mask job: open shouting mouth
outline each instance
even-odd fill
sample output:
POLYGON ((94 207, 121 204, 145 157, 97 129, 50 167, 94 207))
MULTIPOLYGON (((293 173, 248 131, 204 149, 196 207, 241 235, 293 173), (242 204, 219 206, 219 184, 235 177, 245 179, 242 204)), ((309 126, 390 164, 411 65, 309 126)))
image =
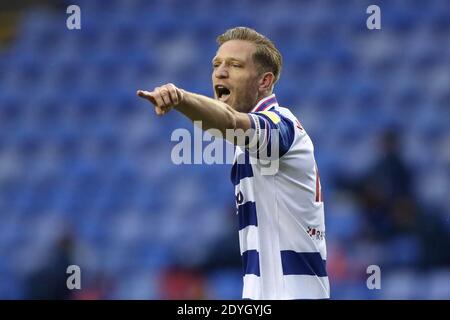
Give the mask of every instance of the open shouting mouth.
POLYGON ((217 99, 223 102, 224 102, 228 99, 231 94, 231 93, 230 89, 223 85, 216 85, 214 88, 216 93, 217 99))

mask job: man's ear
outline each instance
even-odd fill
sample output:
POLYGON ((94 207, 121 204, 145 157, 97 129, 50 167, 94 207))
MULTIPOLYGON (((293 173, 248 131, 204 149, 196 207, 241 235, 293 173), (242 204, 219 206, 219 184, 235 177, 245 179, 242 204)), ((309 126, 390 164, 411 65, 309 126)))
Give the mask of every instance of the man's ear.
POLYGON ((259 81, 259 88, 262 92, 263 91, 271 90, 275 81, 275 77, 273 73, 271 72, 266 72, 261 75, 261 77, 259 81))

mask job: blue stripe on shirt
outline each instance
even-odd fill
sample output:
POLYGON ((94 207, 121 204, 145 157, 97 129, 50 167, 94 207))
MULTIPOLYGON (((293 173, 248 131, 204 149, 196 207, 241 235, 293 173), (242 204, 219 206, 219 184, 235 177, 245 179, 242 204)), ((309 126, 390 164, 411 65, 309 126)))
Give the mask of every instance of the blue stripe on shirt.
POLYGON ((240 181, 241 180, 247 177, 253 177, 253 172, 249 157, 248 152, 247 152, 240 154, 239 157, 235 163, 233 164, 231 172, 231 180, 234 186, 236 186, 240 181))
POLYGON ((257 218, 256 207, 255 202, 249 201, 239 206, 238 207, 239 231, 250 225, 258 226, 257 220, 257 218))
POLYGON ((260 277, 259 253, 255 250, 248 250, 244 252, 243 251, 242 257, 243 269, 243 273, 244 275, 249 274, 253 274, 260 277))
POLYGON ((316 275, 320 277, 327 277, 326 266, 326 260, 323 260, 319 252, 297 252, 289 250, 281 251, 281 256, 283 272, 284 275, 316 275))

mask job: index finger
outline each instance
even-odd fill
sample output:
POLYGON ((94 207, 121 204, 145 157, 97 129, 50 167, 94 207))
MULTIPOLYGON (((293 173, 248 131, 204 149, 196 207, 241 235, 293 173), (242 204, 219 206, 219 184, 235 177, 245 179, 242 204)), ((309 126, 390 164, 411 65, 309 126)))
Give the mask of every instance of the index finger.
POLYGON ((152 104, 156 105, 156 101, 154 97, 151 92, 144 90, 138 90, 137 93, 138 96, 145 99, 149 100, 152 104))

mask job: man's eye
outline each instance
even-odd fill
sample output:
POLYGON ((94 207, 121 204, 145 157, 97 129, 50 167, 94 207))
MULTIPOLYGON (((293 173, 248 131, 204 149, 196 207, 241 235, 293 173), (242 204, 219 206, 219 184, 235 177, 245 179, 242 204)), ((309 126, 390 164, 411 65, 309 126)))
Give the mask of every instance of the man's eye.
POLYGON ((237 64, 233 64, 232 66, 237 68, 241 68, 241 65, 237 64))

